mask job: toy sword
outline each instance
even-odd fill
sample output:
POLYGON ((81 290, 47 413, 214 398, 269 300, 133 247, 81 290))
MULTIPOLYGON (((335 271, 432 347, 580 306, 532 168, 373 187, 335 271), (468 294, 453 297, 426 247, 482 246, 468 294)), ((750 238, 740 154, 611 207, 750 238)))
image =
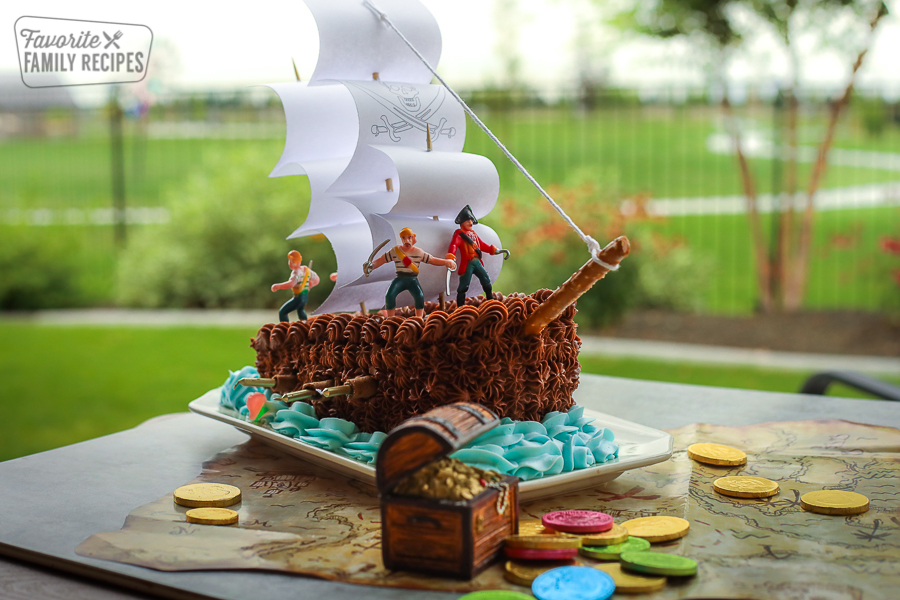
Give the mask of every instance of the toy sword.
POLYGON ((368 277, 374 268, 372 261, 381 248, 382 248, 389 243, 390 239, 386 239, 377 247, 373 250, 368 259, 363 265, 364 272, 366 277, 368 277))

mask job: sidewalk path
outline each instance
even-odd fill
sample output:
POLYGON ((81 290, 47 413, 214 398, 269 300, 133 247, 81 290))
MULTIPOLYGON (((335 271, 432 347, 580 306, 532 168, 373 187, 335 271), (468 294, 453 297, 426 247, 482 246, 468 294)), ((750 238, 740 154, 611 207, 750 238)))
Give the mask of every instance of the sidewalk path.
POLYGON ((590 336, 582 337, 582 354, 605 355, 620 357, 645 358, 665 361, 728 365, 748 365, 763 368, 802 371, 848 370, 875 375, 900 375, 900 358, 872 356, 803 353, 704 345, 590 336))
MULTIPOLYGON (((583 336, 582 354, 654 359, 666 361, 729 365, 747 365, 765 368, 801 371, 850 370, 876 375, 900 375, 900 358, 869 356, 801 353, 629 339, 593 336, 583 336)), ((50 325, 182 327, 246 327, 255 328, 276 318, 277 310, 151 310, 89 309, 75 310, 43 311, 32 313, 0 313, 0 322, 22 322, 50 325)))
POLYGON ((84 309, 82 310, 51 310, 22 313, 0 313, 0 320, 7 322, 25 322, 49 325, 120 326, 137 326, 160 327, 174 326, 183 327, 207 327, 211 326, 224 327, 257 327, 277 319, 278 309, 266 310, 199 309, 149 310, 110 309, 84 309))

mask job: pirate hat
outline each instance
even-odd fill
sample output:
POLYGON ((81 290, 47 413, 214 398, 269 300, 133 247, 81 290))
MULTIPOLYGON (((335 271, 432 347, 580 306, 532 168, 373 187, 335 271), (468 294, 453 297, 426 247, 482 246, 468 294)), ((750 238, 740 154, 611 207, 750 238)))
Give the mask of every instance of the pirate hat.
POLYGON ((478 223, 478 222, 474 215, 470 206, 466 205, 459 213, 456 218, 455 221, 456 224, 460 224, 468 220, 472 221, 473 225, 478 223))

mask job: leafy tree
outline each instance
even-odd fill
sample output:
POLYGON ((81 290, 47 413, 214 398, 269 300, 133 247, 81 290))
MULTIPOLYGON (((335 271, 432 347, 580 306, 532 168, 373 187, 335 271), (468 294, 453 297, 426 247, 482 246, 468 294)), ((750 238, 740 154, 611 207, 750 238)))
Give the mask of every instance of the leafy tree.
POLYGON ((851 96, 855 80, 879 22, 889 11, 882 0, 657 0, 649 3, 642 2, 634 9, 620 15, 619 23, 640 32, 663 38, 687 37, 711 50, 716 79, 723 88, 722 108, 732 137, 747 206, 756 263, 761 308, 766 311, 800 309, 805 291, 815 209, 815 197, 827 167, 828 154, 832 146, 837 123, 851 96), (782 187, 788 200, 779 215, 774 251, 769 253, 760 218, 755 178, 743 151, 739 126, 728 97, 724 68, 731 53, 741 46, 745 38, 742 30, 747 22, 767 28, 781 44, 790 61, 790 75, 782 92, 787 105, 786 146, 781 150, 786 159, 782 187), (801 35, 817 30, 823 42, 833 42, 833 36, 855 58, 848 81, 841 95, 830 103, 827 129, 820 143, 802 204, 799 208, 795 200, 798 195, 797 142, 799 103, 796 92, 799 86, 800 60, 797 41, 801 35), (832 24, 841 22, 850 24, 842 35, 834 36, 832 24))

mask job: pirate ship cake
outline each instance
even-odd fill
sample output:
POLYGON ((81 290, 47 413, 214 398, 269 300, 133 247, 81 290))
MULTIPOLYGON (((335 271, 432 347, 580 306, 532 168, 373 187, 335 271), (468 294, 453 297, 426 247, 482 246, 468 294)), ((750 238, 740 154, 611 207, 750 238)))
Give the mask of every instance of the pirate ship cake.
MULTIPOLYGON (((319 27, 321 50, 311 81, 271 85, 284 104, 287 132, 284 152, 270 176, 307 175, 312 198, 308 218, 289 238, 321 234, 330 240, 338 262, 335 290, 308 320, 264 325, 252 341, 259 378, 251 383, 271 387, 286 403, 302 401, 313 407, 316 419, 335 417, 353 422, 364 432, 385 431, 434 407, 460 401, 474 402, 516 421, 539 421, 552 411, 567 411, 573 407, 572 393, 578 385, 580 341, 574 324, 575 300, 629 253, 628 239, 619 238, 602 249, 569 221, 593 251, 590 260, 558 290, 505 296, 468 286, 469 269, 459 264, 468 250, 458 237, 460 208, 470 209, 472 238, 491 250, 475 258, 489 281, 498 277, 505 257, 497 233, 477 220, 489 214, 499 195, 499 178, 493 163, 483 156, 462 152, 468 108, 449 87, 430 84, 440 52, 440 32, 431 14, 415 0, 380 0, 379 6, 354 1, 306 0, 319 27), (424 299, 421 311, 402 306, 391 317, 368 312, 383 305, 396 274, 389 268, 371 270, 383 242, 401 239, 404 229, 416 233, 423 253, 464 269, 461 273, 441 267, 420 269, 417 277, 424 299), (458 290, 456 301, 450 299, 451 287, 458 290)), ((405 293, 396 297, 398 304, 411 300, 405 293)))

